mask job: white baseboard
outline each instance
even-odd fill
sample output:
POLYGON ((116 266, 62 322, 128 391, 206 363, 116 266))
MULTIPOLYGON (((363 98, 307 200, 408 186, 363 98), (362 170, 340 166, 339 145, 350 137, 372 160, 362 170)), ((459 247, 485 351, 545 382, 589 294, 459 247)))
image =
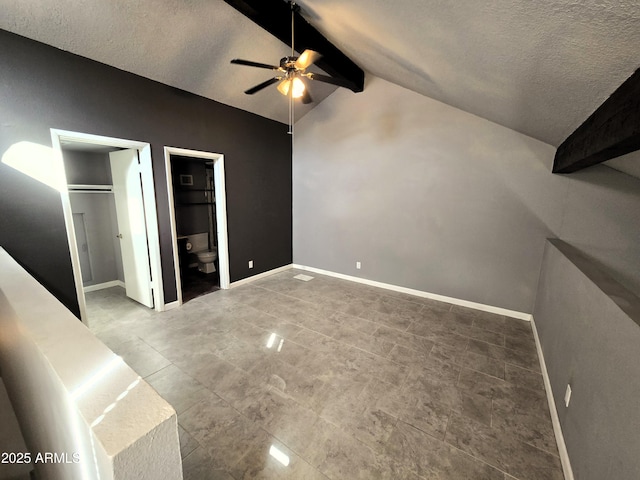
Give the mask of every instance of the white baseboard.
POLYGON ((243 279, 237 281, 230 284, 230 288, 232 288, 247 284, 262 278, 278 273, 288 270, 292 268, 291 264, 274 269, 243 279))
POLYGON ((119 286, 125 289, 125 283, 119 280, 111 281, 89 286, 83 287, 83 291, 86 293, 100 290, 113 287, 119 286))
POLYGON ((399 292, 443 302, 505 316, 528 321, 532 318, 531 314, 478 303, 446 296, 431 293, 408 288, 361 278, 320 269, 296 264, 291 265, 297 269, 304 270, 372 286, 385 289, 399 292))
POLYGON ((574 480, 571 464, 561 427, 551 386, 541 345, 533 316, 531 320, 534 337, 546 392, 551 417, 555 436, 557 444, 565 480, 574 480))

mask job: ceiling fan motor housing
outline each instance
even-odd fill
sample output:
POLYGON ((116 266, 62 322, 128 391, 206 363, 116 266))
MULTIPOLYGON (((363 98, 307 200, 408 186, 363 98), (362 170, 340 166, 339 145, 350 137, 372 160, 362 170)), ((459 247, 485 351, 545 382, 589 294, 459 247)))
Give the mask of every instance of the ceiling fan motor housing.
POLYGON ((295 64, 299 57, 293 56, 286 56, 288 57, 283 57, 280 61, 280 67, 286 70, 297 70, 297 68, 295 64))

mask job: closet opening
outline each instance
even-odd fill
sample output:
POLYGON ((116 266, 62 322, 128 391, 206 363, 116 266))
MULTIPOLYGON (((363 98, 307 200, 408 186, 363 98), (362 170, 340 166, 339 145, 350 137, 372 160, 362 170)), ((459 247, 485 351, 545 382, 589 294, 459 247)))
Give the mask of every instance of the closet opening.
POLYGON ((81 318, 88 326, 91 320, 88 313, 85 293, 100 291, 117 290, 134 305, 163 311, 164 303, 154 186, 149 143, 51 129, 52 141, 57 160, 56 165, 68 187, 60 191, 81 318))

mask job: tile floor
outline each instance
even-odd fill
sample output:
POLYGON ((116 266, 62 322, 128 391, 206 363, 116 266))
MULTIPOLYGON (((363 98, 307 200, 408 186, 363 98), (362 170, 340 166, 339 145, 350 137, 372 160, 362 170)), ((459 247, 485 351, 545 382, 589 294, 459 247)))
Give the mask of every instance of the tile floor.
POLYGON ((90 318, 94 332, 152 385, 177 410, 185 479, 398 479, 551 480, 563 478, 530 323, 319 275, 307 282, 292 278, 300 271, 289 270, 231 290, 213 292, 184 304, 182 308, 158 314, 123 298, 121 288, 87 294, 90 318), (275 448, 288 458, 288 467, 277 461, 275 448))

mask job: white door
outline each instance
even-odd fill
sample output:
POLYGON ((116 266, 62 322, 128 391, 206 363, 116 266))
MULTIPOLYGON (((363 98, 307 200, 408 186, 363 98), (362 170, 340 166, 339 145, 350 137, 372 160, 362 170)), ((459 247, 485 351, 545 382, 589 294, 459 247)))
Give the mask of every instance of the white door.
POLYGON ((153 309, 153 302, 148 244, 142 190, 138 151, 134 149, 129 149, 109 153, 110 159, 117 219, 123 264, 123 270, 127 297, 153 309))

